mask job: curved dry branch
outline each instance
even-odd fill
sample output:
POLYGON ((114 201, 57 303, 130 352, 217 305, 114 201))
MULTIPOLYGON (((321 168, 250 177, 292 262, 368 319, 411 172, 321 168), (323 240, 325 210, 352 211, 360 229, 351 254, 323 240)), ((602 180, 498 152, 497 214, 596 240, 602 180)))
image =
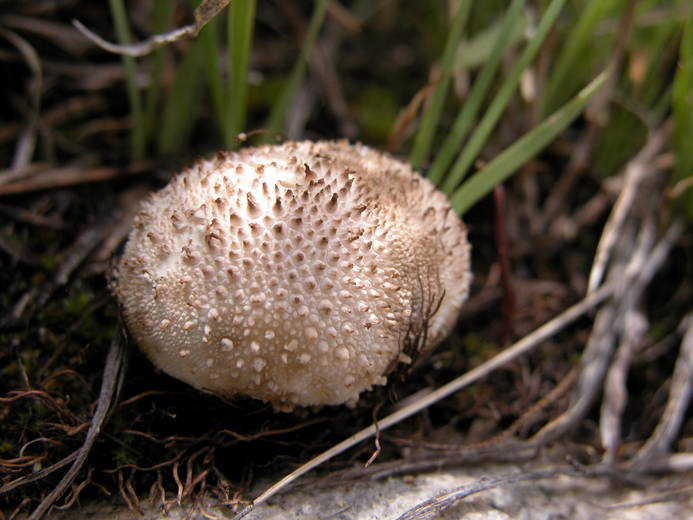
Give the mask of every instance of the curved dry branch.
POLYGON ((195 23, 181 27, 165 33, 153 35, 142 41, 131 44, 116 44, 106 40, 86 27, 78 20, 73 20, 73 25, 87 38, 103 49, 112 53, 134 57, 142 57, 162 46, 176 41, 183 37, 195 37, 204 26, 229 4, 231 0, 206 0, 194 10, 195 23))

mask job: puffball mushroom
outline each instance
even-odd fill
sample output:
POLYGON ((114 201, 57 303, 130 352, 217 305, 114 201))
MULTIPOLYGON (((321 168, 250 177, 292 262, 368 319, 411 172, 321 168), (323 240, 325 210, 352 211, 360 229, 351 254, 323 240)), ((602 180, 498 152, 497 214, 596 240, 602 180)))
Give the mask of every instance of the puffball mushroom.
POLYGON ((386 382, 386 373, 440 342, 453 326, 470 284, 469 248, 465 226, 451 208, 446 196, 402 162, 365 146, 344 141, 309 142, 305 141, 218 154, 211 160, 201 160, 174 178, 169 185, 145 201, 136 217, 117 274, 116 292, 129 330, 135 341, 157 367, 199 389, 224 396, 242 394, 272 403, 276 409, 290 410, 297 406, 355 403, 361 392, 386 382))

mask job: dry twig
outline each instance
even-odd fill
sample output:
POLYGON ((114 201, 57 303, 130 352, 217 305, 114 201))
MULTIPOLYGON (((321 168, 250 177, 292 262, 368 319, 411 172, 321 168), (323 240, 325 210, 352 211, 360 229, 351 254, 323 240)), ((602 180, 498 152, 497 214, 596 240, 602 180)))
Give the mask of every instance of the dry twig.
POLYGON ((124 175, 138 174, 148 169, 149 165, 144 163, 137 163, 125 169, 112 167, 86 167, 75 165, 60 167, 53 167, 49 165, 33 165, 27 168, 28 172, 22 169, 21 179, 5 183, 1 182, 6 171, 0 171, 0 196, 13 195, 34 191, 72 186, 85 183, 105 181, 124 175))
POLYGON ((176 41, 184 37, 195 37, 203 27, 229 4, 231 0, 204 0, 194 11, 194 23, 163 34, 154 35, 143 41, 132 44, 115 44, 107 41, 86 27, 77 20, 73 20, 74 26, 86 37, 104 50, 117 54, 135 57, 145 56, 162 46, 176 41))
POLYGON ((33 78, 28 87, 28 98, 30 102, 29 111, 26 124, 18 140, 10 170, 23 169, 29 165, 33 156, 35 147, 37 123, 39 116, 43 86, 43 71, 40 57, 32 45, 17 34, 4 28, 0 27, 0 35, 9 41, 19 51, 32 73, 33 78))
POLYGON ((669 133, 668 129, 664 128, 654 132, 646 144, 640 152, 626 167, 624 185, 606 224, 598 245, 588 283, 588 291, 593 291, 601 282, 607 269, 607 265, 618 239, 622 235, 624 223, 635 205, 636 196, 641 193, 642 185, 646 178, 657 173, 653 165, 654 158, 661 150, 665 143, 669 133))
MULTIPOLYGON (((658 458, 666 457, 683 423, 693 389, 693 314, 689 314, 684 321, 686 329, 672 379, 669 397, 666 408, 656 429, 652 435, 632 460, 634 469, 642 471, 658 458)), ((693 467, 693 454, 682 454, 682 456, 668 462, 677 461, 675 467, 670 465, 670 469, 689 470, 693 467)))

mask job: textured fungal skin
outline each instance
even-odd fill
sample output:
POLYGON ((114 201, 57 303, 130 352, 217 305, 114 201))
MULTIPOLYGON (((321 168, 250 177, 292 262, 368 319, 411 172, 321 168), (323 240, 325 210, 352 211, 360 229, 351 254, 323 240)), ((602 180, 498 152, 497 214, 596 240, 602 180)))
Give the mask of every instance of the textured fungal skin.
POLYGON ((219 153, 214 159, 199 161, 142 204, 118 269, 116 290, 131 335, 156 366, 171 375, 205 391, 227 396, 241 393, 271 403, 278 409, 289 410, 297 406, 356 403, 360 392, 385 383, 388 371, 438 343, 452 328, 469 287, 469 251, 464 224, 451 209, 447 198, 406 164, 366 146, 339 141, 290 142, 280 145, 245 149, 237 153, 219 153))

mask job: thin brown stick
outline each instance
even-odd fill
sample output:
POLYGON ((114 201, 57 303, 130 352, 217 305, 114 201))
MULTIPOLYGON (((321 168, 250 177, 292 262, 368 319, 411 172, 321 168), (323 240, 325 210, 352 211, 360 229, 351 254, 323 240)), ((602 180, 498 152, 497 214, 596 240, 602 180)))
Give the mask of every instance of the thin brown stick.
POLYGON ((508 243, 506 232, 505 199, 505 192, 502 185, 498 185, 494 189, 495 233, 495 239, 499 265, 500 267, 500 277, 503 294, 503 303, 502 308, 503 322, 501 334, 501 344, 505 345, 514 333, 514 323, 517 312, 517 303, 513 285, 508 243))
POLYGON ((131 482, 131 478, 125 479, 123 470, 117 473, 119 491, 121 496, 131 511, 140 515, 140 516, 144 514, 140 506, 139 498, 134 491, 131 482))
POLYGON ((146 170, 148 166, 140 162, 125 170, 113 167, 99 167, 89 168, 76 165, 54 168, 48 167, 29 178, 23 178, 17 181, 0 184, 0 196, 13 195, 41 190, 58 188, 93 182, 100 182, 127 175, 140 173, 146 170))
POLYGON ((66 457, 48 467, 42 469, 28 475, 23 476, 0 487, 0 495, 7 493, 17 488, 33 482, 38 481, 57 470, 69 464, 75 460, 80 453, 76 451, 66 457))
POLYGON ((93 468, 89 468, 86 479, 78 484, 74 483, 72 484, 72 488, 70 493, 62 505, 56 506, 56 509, 65 510, 70 508, 77 502, 82 491, 87 485, 92 483, 91 479, 93 472, 93 468))
POLYGON ((377 415, 382 403, 379 403, 373 410, 372 419, 373 417, 373 423, 376 429, 374 436, 375 450, 369 458, 364 465, 365 468, 369 467, 377 458, 381 451, 380 433, 380 429, 378 425, 377 415))

